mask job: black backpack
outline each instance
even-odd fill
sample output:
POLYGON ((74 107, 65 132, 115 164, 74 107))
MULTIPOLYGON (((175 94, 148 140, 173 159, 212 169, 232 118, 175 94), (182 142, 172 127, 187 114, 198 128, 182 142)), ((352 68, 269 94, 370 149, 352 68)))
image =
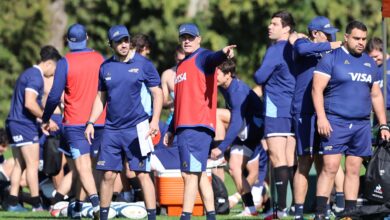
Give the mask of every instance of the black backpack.
POLYGON ((229 206, 228 193, 224 183, 219 177, 213 174, 212 175, 212 186, 214 194, 214 201, 216 214, 229 214, 230 211, 229 206))
POLYGON ((383 204, 390 200, 390 144, 386 142, 379 144, 374 153, 368 165, 367 172, 366 170, 365 187, 364 194, 367 199, 375 202, 383 204))
POLYGON ((60 136, 48 136, 44 145, 43 154, 43 162, 44 160, 43 169, 43 173, 47 175, 48 176, 53 176, 57 175, 60 171, 62 167, 62 152, 60 152, 58 148, 60 144, 60 136))

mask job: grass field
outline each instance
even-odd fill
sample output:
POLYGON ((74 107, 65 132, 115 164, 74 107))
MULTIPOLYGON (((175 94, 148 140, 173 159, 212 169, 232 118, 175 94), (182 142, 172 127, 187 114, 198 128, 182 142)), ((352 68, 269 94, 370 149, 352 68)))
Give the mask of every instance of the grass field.
MULTIPOLYGON (((22 213, 13 213, 4 211, 0 211, 0 220, 13 220, 26 219, 31 220, 38 219, 36 220, 49 219, 56 219, 60 220, 63 219, 69 219, 66 217, 59 217, 57 218, 50 216, 49 212, 43 211, 45 212, 38 212, 32 213, 34 212, 22 213)), ((259 218, 260 217, 247 218, 249 217, 242 218, 234 217, 242 210, 240 204, 239 204, 233 209, 232 209, 229 215, 219 215, 218 214, 217 219, 249 219, 247 220, 255 219, 259 219, 259 218)), ((230 195, 234 192, 235 192, 235 187, 230 176, 227 173, 225 176, 225 184, 230 195)), ((158 216, 156 220, 170 220, 179 219, 179 217, 158 216)), ((191 218, 195 220, 206 219, 204 218, 206 217, 203 216, 199 217, 193 217, 191 218)), ((117 220, 125 219, 127 218, 113 218, 117 220)), ((262 215, 260 218, 261 219, 262 219, 262 215)))

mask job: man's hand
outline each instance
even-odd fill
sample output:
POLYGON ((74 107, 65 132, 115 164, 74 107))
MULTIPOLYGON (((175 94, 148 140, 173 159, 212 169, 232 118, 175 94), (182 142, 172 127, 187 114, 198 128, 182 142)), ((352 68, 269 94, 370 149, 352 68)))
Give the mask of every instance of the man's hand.
POLYGON ((318 133, 322 136, 328 138, 330 137, 331 133, 333 130, 327 118, 326 117, 324 118, 319 118, 317 119, 318 133))
POLYGON ((215 148, 211 150, 210 158, 214 160, 216 160, 221 156, 222 152, 218 147, 215 148))
POLYGON ((94 128, 93 124, 87 124, 86 127, 84 134, 86 138, 87 139, 89 144, 92 145, 92 141, 94 138, 94 128))
POLYGON ((151 138, 153 138, 158 134, 159 130, 158 121, 157 123, 152 121, 151 121, 149 125, 149 130, 145 138, 146 139, 149 137, 147 136, 151 136, 151 138))
POLYGON ((222 49, 223 53, 227 56, 228 59, 230 59, 234 57, 234 50, 232 49, 236 48, 236 45, 231 45, 227 46, 222 49))
POLYGON ((385 124, 381 125, 379 127, 381 138, 384 142, 385 141, 389 142, 390 140, 390 135, 389 126, 385 124))
POLYGON ((171 146, 173 141, 174 136, 173 135, 171 132, 167 131, 165 135, 164 134, 163 144, 167 146, 171 146))
POLYGON ((49 135, 51 133, 49 132, 54 132, 58 130, 59 128, 56 122, 50 119, 47 123, 42 123, 41 127, 42 131, 45 135, 49 135))

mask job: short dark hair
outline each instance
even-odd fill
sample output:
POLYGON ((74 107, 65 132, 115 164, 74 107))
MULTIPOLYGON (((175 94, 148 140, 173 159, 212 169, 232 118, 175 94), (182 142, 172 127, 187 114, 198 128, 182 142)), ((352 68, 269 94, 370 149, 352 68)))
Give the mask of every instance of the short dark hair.
POLYGON ((272 18, 279 18, 281 19, 282 27, 290 26, 290 33, 294 32, 295 26, 295 22, 292 15, 289 12, 285 11, 278 11, 272 15, 272 18))
POLYGON ((7 133, 4 128, 0 128, 0 145, 8 145, 8 140, 7 133))
POLYGON ((367 32, 367 28, 365 24, 359 21, 355 20, 351 22, 347 25, 346 29, 346 33, 349 34, 351 34, 352 30, 355 29, 355 28, 365 32, 367 32))
POLYGON ((232 59, 228 59, 218 66, 217 68, 221 70, 225 75, 229 73, 230 71, 232 78, 235 78, 236 76, 236 62, 234 58, 232 59))
POLYGON ((45 45, 47 46, 43 46, 40 51, 40 61, 43 62, 50 60, 52 60, 56 62, 60 59, 61 59, 61 55, 60 54, 56 48, 50 45, 45 45))
POLYGON ((151 42, 148 36, 144 34, 137 34, 130 38, 131 47, 135 49, 137 51, 135 52, 141 53, 142 51, 145 47, 150 49, 151 45, 151 42))
POLYGON ((377 50, 383 52, 383 43, 382 39, 377 37, 372 37, 374 38, 371 38, 368 42, 366 46, 366 52, 369 53, 373 51, 373 50, 377 50))

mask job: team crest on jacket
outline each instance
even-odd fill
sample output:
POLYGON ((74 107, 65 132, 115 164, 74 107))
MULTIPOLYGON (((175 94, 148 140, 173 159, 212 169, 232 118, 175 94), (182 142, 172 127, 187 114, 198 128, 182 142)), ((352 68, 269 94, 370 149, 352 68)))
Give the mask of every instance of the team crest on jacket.
POLYGON ((128 70, 128 72, 133 73, 138 73, 139 72, 139 68, 132 68, 128 70))
POLYGON ((105 74, 105 80, 107 81, 111 80, 111 74, 109 72, 105 74))

